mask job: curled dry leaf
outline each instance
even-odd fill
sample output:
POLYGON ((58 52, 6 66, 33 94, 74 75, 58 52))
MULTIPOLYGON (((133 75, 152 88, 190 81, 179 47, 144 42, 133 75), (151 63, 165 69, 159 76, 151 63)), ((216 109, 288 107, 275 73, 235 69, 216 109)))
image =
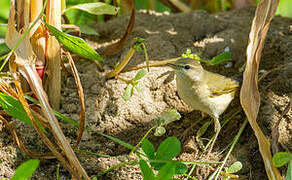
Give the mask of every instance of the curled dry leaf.
POLYGON ((103 51, 102 55, 111 55, 111 56, 115 55, 120 52, 128 38, 134 26, 135 22, 135 15, 136 13, 135 8, 135 4, 134 0, 122 0, 121 3, 122 5, 123 3, 125 4, 129 7, 131 8, 131 16, 125 33, 121 39, 116 43, 109 46, 103 51))
POLYGON ((79 77, 77 69, 73 60, 69 52, 67 51, 65 51, 65 53, 67 57, 73 74, 78 91, 79 96, 80 100, 81 107, 80 118, 80 131, 77 137, 76 143, 74 147, 74 150, 77 147, 81 140, 83 133, 85 125, 85 105, 84 94, 80 78, 79 77))
POLYGON ((251 29, 249 36, 249 43, 247 49, 247 58, 246 67, 244 72, 243 83, 241 90, 240 95, 241 104, 244 110, 250 124, 257 138, 260 152, 264 161, 266 171, 267 175, 270 180, 276 180, 283 179, 278 171, 272 163, 272 157, 270 149, 270 143, 261 130, 256 121, 259 110, 260 102, 260 97, 258 89, 258 69, 266 35, 271 21, 275 13, 278 4, 278 0, 261 0, 256 10, 251 29))

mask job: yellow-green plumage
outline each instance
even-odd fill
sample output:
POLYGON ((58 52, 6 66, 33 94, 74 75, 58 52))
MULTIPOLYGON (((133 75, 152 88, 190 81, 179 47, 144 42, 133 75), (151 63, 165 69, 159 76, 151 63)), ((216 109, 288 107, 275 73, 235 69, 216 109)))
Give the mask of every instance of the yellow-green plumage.
MULTIPOLYGON (((194 109, 199 110, 207 114, 208 114, 214 118, 216 135, 215 137, 217 137, 221 128, 219 121, 219 117, 227 108, 230 103, 234 97, 236 91, 239 86, 236 81, 221 75, 204 70, 200 63, 193 60, 187 59, 179 59, 171 66, 175 68, 176 78, 177 90, 180 97, 183 101, 194 109)), ((209 150, 211 150, 216 139, 215 138, 209 150)))

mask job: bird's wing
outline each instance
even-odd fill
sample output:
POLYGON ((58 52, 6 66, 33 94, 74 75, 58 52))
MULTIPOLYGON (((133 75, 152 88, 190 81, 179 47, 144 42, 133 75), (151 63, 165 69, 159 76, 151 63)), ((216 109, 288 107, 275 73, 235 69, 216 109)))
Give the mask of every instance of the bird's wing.
POLYGON ((205 80, 207 81, 208 89, 210 90, 211 94, 211 96, 216 96, 229 93, 233 93, 234 94, 236 90, 239 86, 238 82, 236 81, 221 75, 213 73, 208 73, 205 80))

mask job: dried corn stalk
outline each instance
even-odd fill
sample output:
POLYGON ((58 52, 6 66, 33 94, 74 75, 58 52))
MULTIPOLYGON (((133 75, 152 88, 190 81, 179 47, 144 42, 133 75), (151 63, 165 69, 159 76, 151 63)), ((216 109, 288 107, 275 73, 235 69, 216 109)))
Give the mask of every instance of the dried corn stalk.
MULTIPOLYGON (((40 0, 17 0, 18 6, 17 15, 15 11, 15 0, 11 0, 10 13, 5 43, 12 49, 9 63, 11 72, 18 92, 18 97, 29 117, 34 127, 43 141, 48 147, 59 161, 64 165, 75 178, 80 179, 82 177, 85 179, 90 179, 80 164, 76 156, 69 143, 66 139, 60 127, 56 118, 53 113, 46 94, 43 88, 41 79, 36 69, 36 62, 40 63, 44 63, 44 56, 46 60, 56 59, 60 58, 59 45, 56 46, 57 51, 51 52, 56 42, 52 37, 45 38, 43 35, 45 30, 42 25, 40 20, 39 20, 43 12, 38 11, 33 13, 36 7, 40 7, 43 2, 40 0), (24 97, 19 78, 19 72, 26 79, 35 95, 39 100, 44 117, 46 118, 50 126, 51 131, 55 138, 55 142, 53 142, 44 134, 35 120, 29 107, 27 102, 24 97), (30 20, 37 20, 30 24, 30 20), (37 17, 37 13, 41 14, 37 17), (50 48, 50 52, 46 51, 50 48), (31 26, 32 23, 35 26, 31 26)), ((47 10, 51 9, 55 10, 51 12, 61 11, 59 9, 53 9, 53 4, 57 4, 61 1, 49 0, 47 10)), ((59 21, 53 14, 48 21, 48 23, 52 22, 58 24, 51 19, 54 18, 59 21)), ((56 67, 59 71, 60 66, 56 67)), ((59 87, 60 83, 55 85, 59 87)))

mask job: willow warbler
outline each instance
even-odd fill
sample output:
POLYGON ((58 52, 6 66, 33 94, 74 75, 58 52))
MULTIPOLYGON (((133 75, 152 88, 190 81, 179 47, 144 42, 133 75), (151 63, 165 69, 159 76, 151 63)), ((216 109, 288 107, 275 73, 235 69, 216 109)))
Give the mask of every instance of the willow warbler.
POLYGON ((209 149, 207 155, 211 152, 217 137, 220 131, 221 127, 219 120, 219 116, 225 111, 230 103, 233 99, 236 91, 239 85, 236 81, 221 75, 204 70, 200 63, 196 61, 186 58, 177 60, 174 64, 168 64, 175 69, 176 75, 176 80, 177 90, 180 97, 184 102, 195 110, 200 110, 200 111, 209 115, 214 119, 215 131, 215 137, 209 149))

